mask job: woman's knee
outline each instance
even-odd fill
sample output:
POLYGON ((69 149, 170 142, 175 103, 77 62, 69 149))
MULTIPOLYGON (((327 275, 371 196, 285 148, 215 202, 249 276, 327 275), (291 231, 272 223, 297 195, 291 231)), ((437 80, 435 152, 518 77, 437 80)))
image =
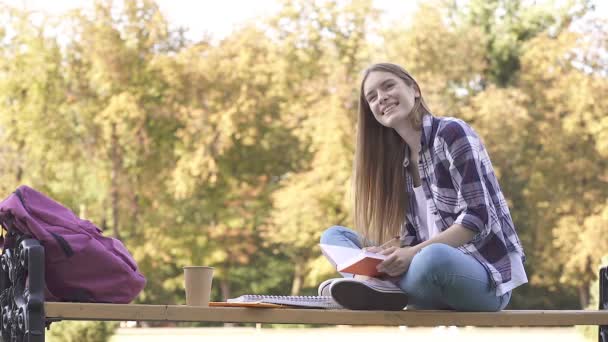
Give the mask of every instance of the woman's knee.
POLYGON ((425 297, 427 293, 433 293, 438 277, 454 266, 453 254, 453 248, 445 244, 435 243, 425 247, 418 253, 414 257, 407 272, 400 282, 400 287, 406 291, 420 293, 425 297))
POLYGON ((423 248, 412 260, 412 264, 416 264, 416 268, 425 272, 435 272, 453 267, 454 257, 453 259, 454 248, 448 245, 440 243, 433 243, 423 248))
POLYGON ((346 235, 347 234, 354 234, 354 232, 350 229, 346 227, 335 225, 337 226, 332 226, 327 229, 321 234, 320 243, 325 244, 329 244, 332 240, 333 242, 336 237, 341 237, 346 235))

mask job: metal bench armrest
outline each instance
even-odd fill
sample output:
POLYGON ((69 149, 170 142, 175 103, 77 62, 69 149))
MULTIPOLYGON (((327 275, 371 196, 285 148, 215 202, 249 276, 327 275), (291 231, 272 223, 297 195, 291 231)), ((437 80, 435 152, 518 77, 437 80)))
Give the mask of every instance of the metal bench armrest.
POLYGON ((0 332, 3 339, 7 341, 44 342, 45 332, 44 290, 45 286, 44 275, 44 249, 36 239, 24 239, 14 248, 6 248, 0 259, 0 303, 1 307, 0 324, 0 332))
MULTIPOLYGON (((608 310, 608 266, 607 266, 600 269, 599 276, 599 310, 608 310)), ((598 342, 608 342, 608 325, 600 325, 598 332, 598 342)))

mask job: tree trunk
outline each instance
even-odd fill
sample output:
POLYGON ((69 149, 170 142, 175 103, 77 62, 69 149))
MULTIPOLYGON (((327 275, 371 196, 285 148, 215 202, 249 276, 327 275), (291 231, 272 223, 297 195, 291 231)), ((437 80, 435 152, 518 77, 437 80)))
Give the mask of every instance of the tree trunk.
POLYGON ((590 284, 586 282, 584 284, 578 287, 580 306, 581 304, 581 309, 585 309, 589 304, 590 300, 590 284))
MULTIPOLYGON (((18 160, 17 164, 16 177, 16 181, 17 185, 20 185, 22 181, 24 172, 22 162, 21 160, 18 160)), ((26 144, 22 141, 20 141, 17 151, 18 156, 22 156, 24 154, 23 150, 26 144)), ((14 119, 12 123, 15 123, 14 119)))
POLYGON ((299 294, 302 288, 305 272, 305 267, 303 262, 297 262, 295 265, 293 282, 292 285, 291 291, 291 295, 296 296, 299 294))
MULTIPOLYGON (((220 289, 221 295, 224 301, 227 301, 227 299, 231 298, 231 294, 230 285, 229 281, 226 276, 220 280, 220 289)), ((224 327, 233 327, 236 325, 233 323, 224 323, 224 327)))
POLYGON ((112 215, 113 223, 112 221, 114 237, 120 240, 119 227, 119 191, 118 178, 120 171, 120 162, 118 148, 118 137, 116 133, 116 124, 112 124, 111 143, 111 159, 112 163, 111 178, 111 197, 112 215))
MULTIPOLYGON (((590 303, 590 289, 591 283, 589 280, 585 280, 582 285, 578 287, 579 296, 579 300, 581 305, 581 309, 585 309, 590 303)), ((585 271, 585 274, 592 274, 594 271, 592 258, 589 256, 587 256, 585 271)))
POLYGON ((139 201, 139 197, 138 193, 134 192, 132 199, 132 217, 131 215, 132 220, 130 221, 132 224, 132 231, 131 236, 137 236, 138 221, 139 217, 140 210, 139 201))
POLYGON ((20 184, 22 180, 23 176, 23 169, 20 165, 17 167, 16 178, 17 184, 20 184))
POLYGON ((230 298, 231 298, 231 294, 230 285, 228 279, 224 278, 223 277, 220 281, 220 289, 221 295, 224 301, 225 301, 230 298))
POLYGON ((108 200, 107 198, 103 200, 102 205, 103 207, 101 221, 101 225, 100 227, 102 231, 106 232, 108 228, 108 216, 107 218, 108 210, 108 200))

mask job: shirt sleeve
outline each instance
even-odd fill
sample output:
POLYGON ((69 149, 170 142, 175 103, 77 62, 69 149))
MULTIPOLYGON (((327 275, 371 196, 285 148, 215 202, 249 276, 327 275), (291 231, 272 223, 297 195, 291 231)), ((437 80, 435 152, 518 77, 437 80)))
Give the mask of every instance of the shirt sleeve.
POLYGON ((420 243, 419 239, 417 237, 416 231, 414 227, 411 223, 407 222, 403 225, 401 233, 401 247, 408 247, 414 246, 420 243))
POLYGON ((453 121, 447 124, 442 135, 444 139, 443 147, 446 158, 449 164, 449 172, 455 192, 457 206, 462 210, 453 224, 459 224, 477 233, 474 240, 482 239, 490 233, 490 227, 488 223, 489 193, 483 180, 482 161, 480 157, 481 142, 475 131, 462 121, 453 121))

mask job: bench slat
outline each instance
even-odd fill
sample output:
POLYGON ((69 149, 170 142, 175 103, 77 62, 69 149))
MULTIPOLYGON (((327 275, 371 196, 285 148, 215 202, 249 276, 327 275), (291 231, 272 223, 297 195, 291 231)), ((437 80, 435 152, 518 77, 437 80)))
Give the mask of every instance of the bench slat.
POLYGON ((269 309, 218 307, 210 308, 179 305, 100 304, 96 303, 67 303, 47 302, 45 305, 46 317, 50 319, 79 320, 145 321, 223 322, 236 323, 281 323, 347 325, 428 326, 450 325, 463 326, 558 326, 581 325, 608 325, 608 311, 590 310, 509 310, 488 313, 484 312, 418 311, 360 311, 338 310, 296 309, 269 309))

